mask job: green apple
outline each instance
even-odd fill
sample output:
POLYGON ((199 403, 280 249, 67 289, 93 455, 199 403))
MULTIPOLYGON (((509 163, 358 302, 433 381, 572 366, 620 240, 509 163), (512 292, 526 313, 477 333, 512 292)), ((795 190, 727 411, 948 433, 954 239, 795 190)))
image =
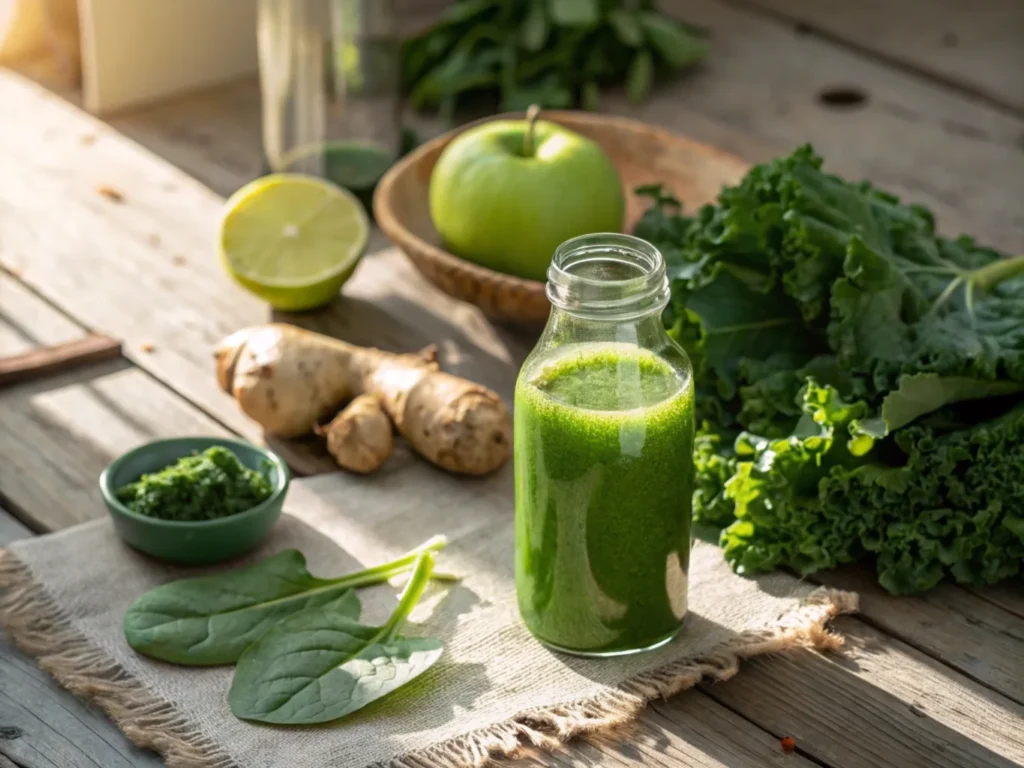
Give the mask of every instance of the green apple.
POLYGON ((498 120, 468 130, 451 141, 436 162, 429 185, 430 214, 436 228, 450 252, 491 269, 543 282, 555 248, 570 237, 597 232, 621 232, 625 205, 621 181, 613 163, 598 144, 555 123, 537 120, 537 109, 531 109, 527 120, 498 120))

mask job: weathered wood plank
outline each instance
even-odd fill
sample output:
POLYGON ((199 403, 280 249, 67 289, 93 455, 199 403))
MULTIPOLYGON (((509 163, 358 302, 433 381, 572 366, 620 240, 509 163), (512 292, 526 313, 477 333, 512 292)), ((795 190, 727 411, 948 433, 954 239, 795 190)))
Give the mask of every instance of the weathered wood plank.
MULTIPOLYGON (((168 99, 143 108, 104 118, 107 124, 160 157, 171 162, 220 195, 228 196, 243 184, 265 172, 262 159, 261 100, 258 79, 250 78, 215 88, 168 99)), ((445 123, 435 115, 414 113, 407 109, 402 125, 414 132, 421 142, 445 132, 445 123)), ((378 248, 387 242, 382 238, 377 242, 378 248)))
MULTIPOLYGON (((910 200, 928 205, 936 213, 941 229, 949 233, 965 232, 1015 253, 1024 239, 1024 210, 1017 202, 1024 197, 1023 121, 987 105, 811 35, 805 35, 753 11, 708 0, 666 0, 661 4, 669 13, 711 30, 711 53, 697 70, 656 92, 656 97, 638 107, 621 107, 637 118, 676 129, 754 160, 764 159, 763 145, 786 152, 802 141, 811 141, 834 171, 853 178, 866 178, 910 200), (868 96, 864 103, 847 107, 830 107, 819 102, 820 93, 836 87, 858 87, 868 96), (752 137, 760 146, 747 145, 752 137)), ((1021 83, 1018 69, 1007 74, 1021 83)))
MULTIPOLYGON (((64 768, 94 766, 98 768, 156 768, 164 763, 153 753, 136 748, 102 713, 87 706, 62 689, 27 657, 11 645, 0 631, 0 768, 10 764, 18 768, 64 768)), ((0 508, 0 547, 14 540, 30 536, 30 532, 0 508)))
POLYGON ((884 0, 861 0, 856 3, 832 2, 807 2, 803 0, 731 0, 738 5, 758 7, 778 16, 804 25, 800 29, 817 32, 968 92, 980 95, 996 104, 1024 113, 1024 45, 1021 40, 1024 27, 1024 6, 1016 0, 977 0, 968 4, 957 0, 901 0, 895 3, 884 0))
POLYGON ((990 587, 969 590, 974 594, 990 602, 1019 617, 1024 618, 1024 578, 1019 578, 1005 583, 990 587))
POLYGON ((609 738, 573 744, 571 751, 539 756, 523 763, 532 766, 598 766, 610 768, 641 766, 656 766, 662 768, 811 768, 815 764, 799 755, 783 753, 778 739, 713 700, 702 691, 690 691, 667 702, 651 705, 643 717, 613 740, 609 738))
POLYGON ((55 345, 85 337, 84 329, 35 295, 14 277, 0 272, 0 358, 25 353, 42 346, 55 345))
MULTIPOLYGON (((202 414, 149 375, 124 361, 114 361, 8 388, 0 394, 0 490, 27 520, 39 529, 58 529, 105 514, 96 483, 100 472, 108 462, 127 449, 153 438, 192 434, 229 434, 222 426, 202 414)), ((44 344, 58 343, 82 336, 83 329, 17 283, 11 276, 0 274, 0 354, 44 344)))
POLYGON ((799 750, 815 760, 845 768, 880 768, 897 765, 908 768, 1010 768, 1024 761, 1024 708, 952 671, 914 649, 854 619, 840 619, 836 626, 847 638, 853 655, 844 657, 804 653, 747 662, 737 680, 704 688, 714 699, 779 736, 794 736, 799 750))
POLYGON ((187 95, 107 118, 108 124, 161 157, 181 168, 219 194, 227 196, 245 182, 260 175, 262 158, 261 141, 260 95, 258 81, 252 78, 187 95))
POLYGON ((12 387, 0 395, 0 489, 25 520, 38 529, 61 528, 105 514, 96 480, 105 466, 124 451, 155 438, 185 435, 227 435, 227 431, 147 375, 126 362, 111 362, 60 376, 12 387))
POLYGON ((1019 703, 1024 705, 1024 619, 959 587, 947 584, 941 585, 920 596, 894 597, 878 587, 872 570, 864 568, 846 568, 833 572, 816 575, 816 579, 831 586, 857 591, 861 596, 861 614, 886 632, 957 669, 1019 703))

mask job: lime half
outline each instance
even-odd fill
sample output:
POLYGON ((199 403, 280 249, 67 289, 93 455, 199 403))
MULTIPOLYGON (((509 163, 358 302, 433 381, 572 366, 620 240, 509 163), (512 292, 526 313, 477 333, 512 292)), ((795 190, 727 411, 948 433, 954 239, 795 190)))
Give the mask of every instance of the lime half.
POLYGON ((241 188, 227 200, 220 226, 219 239, 222 263, 236 281, 277 309, 294 311, 316 308, 331 301, 354 270, 366 247, 369 234, 369 223, 362 205, 351 193, 327 181, 311 176, 283 173, 259 178, 241 188))

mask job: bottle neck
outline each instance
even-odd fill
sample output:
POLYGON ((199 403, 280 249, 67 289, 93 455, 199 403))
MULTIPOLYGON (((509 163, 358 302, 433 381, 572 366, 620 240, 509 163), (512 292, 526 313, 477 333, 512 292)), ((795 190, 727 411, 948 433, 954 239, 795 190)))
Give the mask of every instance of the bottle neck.
POLYGON ((564 315, 576 322, 592 324, 605 323, 615 325, 639 324, 646 325, 648 320, 660 322, 661 312, 668 303, 670 292, 663 259, 659 251, 648 242, 628 235, 600 233, 575 238, 563 243, 556 251, 548 272, 547 295, 553 307, 553 315, 564 315))

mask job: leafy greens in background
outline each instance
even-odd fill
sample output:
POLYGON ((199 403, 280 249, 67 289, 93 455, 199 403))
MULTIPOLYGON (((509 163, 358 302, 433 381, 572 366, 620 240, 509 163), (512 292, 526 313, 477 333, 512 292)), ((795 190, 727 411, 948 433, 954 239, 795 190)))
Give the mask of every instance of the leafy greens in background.
POLYGON ((545 108, 579 107, 598 109, 601 87, 625 84, 628 97, 635 103, 645 100, 657 75, 681 71, 698 62, 706 53, 706 45, 685 26, 657 12, 652 0, 459 0, 449 7, 431 29, 404 44, 402 58, 403 80, 415 109, 438 108, 450 117, 462 96, 483 93, 497 95, 502 111, 524 110, 533 103, 545 108))
POLYGON ((637 190, 654 201, 634 231, 664 252, 673 289, 665 324, 694 360, 701 431, 695 453, 698 477, 694 500, 697 522, 719 526, 726 558, 741 573, 786 566, 804 574, 873 555, 882 587, 897 594, 926 590, 948 576, 963 584, 990 584, 1021 572, 1024 551, 1024 258, 1011 259, 964 236, 954 240, 938 236, 931 213, 863 183, 852 183, 823 171, 821 158, 808 146, 752 169, 739 185, 723 190, 717 203, 683 217, 678 201, 658 186, 637 190))

